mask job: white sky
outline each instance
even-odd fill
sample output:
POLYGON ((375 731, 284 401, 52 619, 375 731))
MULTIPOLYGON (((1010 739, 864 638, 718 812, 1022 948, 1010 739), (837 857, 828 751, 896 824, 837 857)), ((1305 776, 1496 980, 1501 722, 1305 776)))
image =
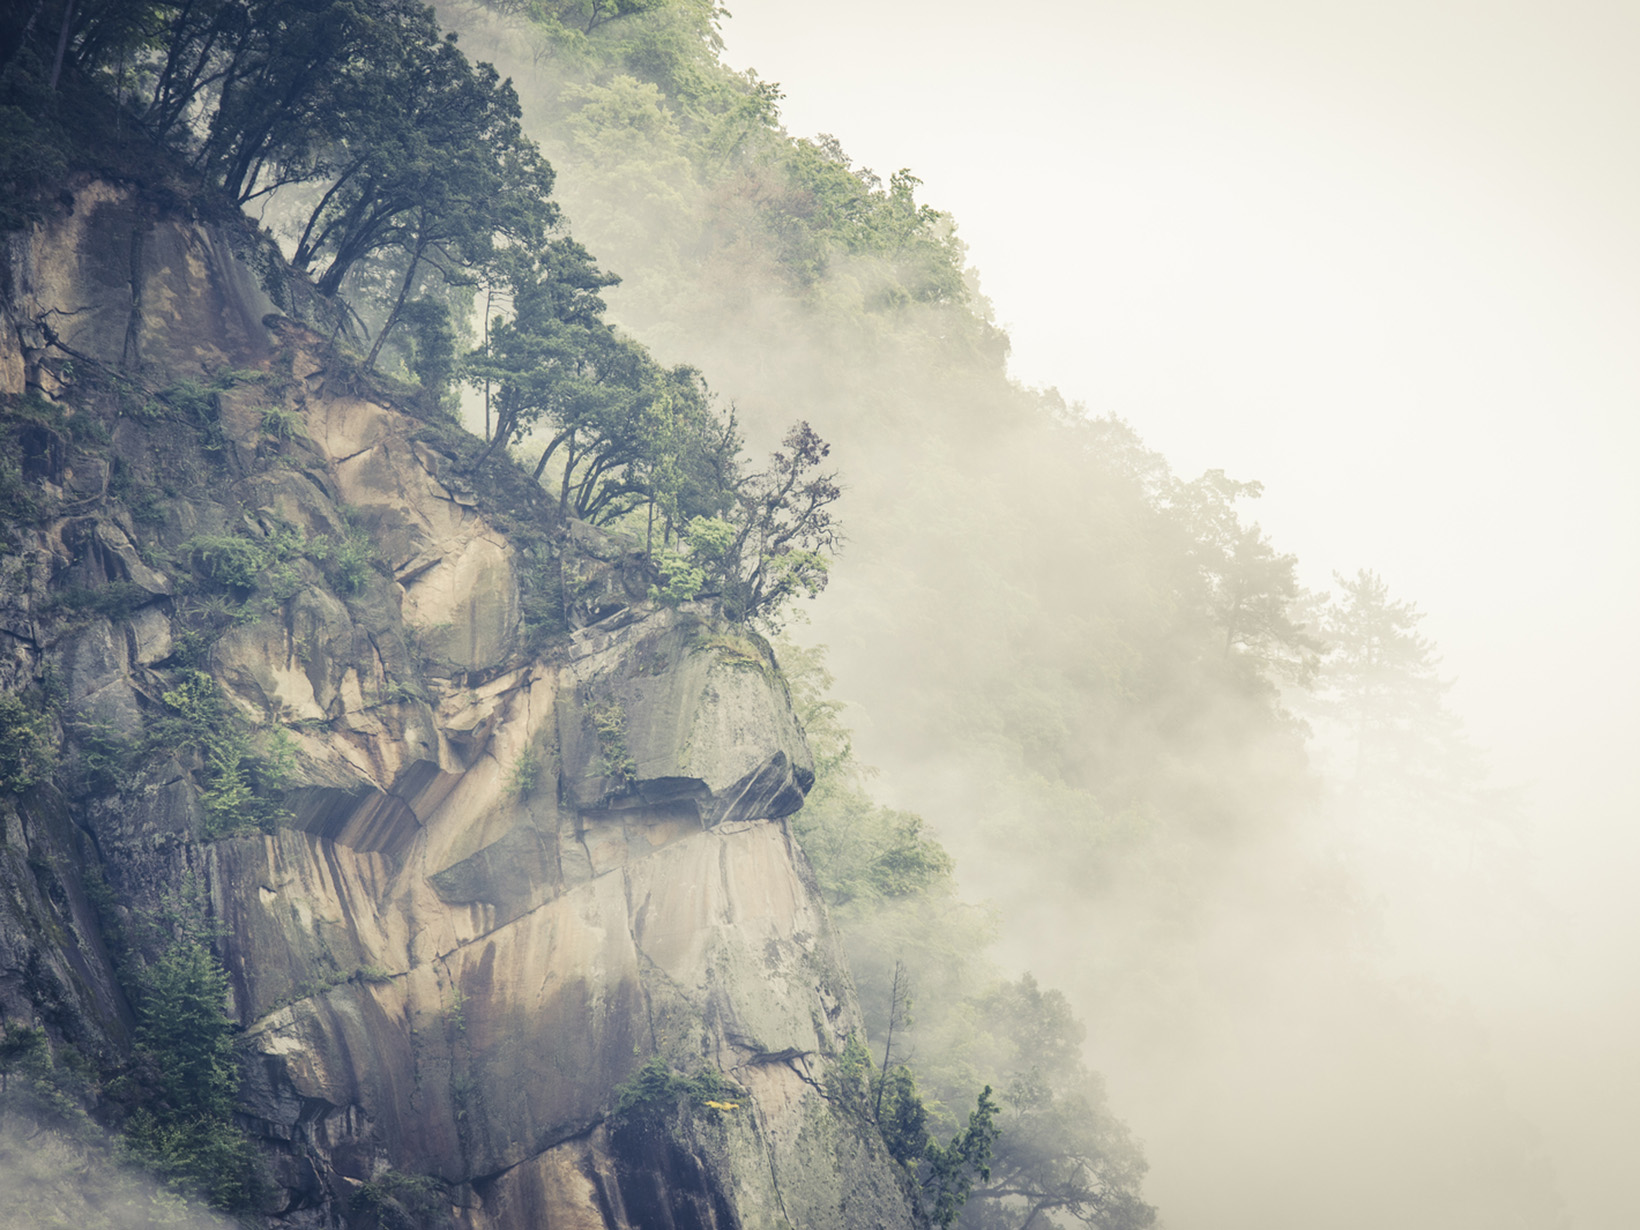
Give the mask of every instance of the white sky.
POLYGON ((834 132, 856 159, 883 174, 908 165, 925 181, 924 199, 953 213, 1014 347, 1014 375, 1128 420, 1186 476, 1214 466, 1267 486, 1256 516, 1316 585, 1334 569, 1377 568, 1397 596, 1417 601, 1459 684, 1454 701, 1507 780, 1535 782, 1541 874, 1568 917, 1555 973, 1523 978, 1500 1026, 1504 1045, 1579 1052, 1535 1075, 1520 1094, 1544 1125, 1580 1226, 1640 1225, 1640 1204, 1619 1190, 1640 1137, 1579 1136, 1580 1126, 1640 1103, 1640 754, 1640 637, 1640 481, 1640 3, 1375 0, 1374 4, 1175 0, 866 3, 862 0, 738 0, 725 27, 731 63, 783 84, 785 124, 795 136, 834 132))

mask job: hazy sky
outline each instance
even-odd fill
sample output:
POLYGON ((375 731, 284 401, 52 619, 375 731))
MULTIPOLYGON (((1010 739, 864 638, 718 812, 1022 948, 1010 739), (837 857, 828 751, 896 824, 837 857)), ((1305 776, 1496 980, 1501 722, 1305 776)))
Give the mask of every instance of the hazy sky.
POLYGON ((1186 475, 1214 466, 1267 485, 1257 516, 1313 583, 1370 566, 1421 607, 1459 685, 1454 701, 1507 780, 1534 783, 1534 856, 1565 921, 1515 979, 1476 978, 1475 994, 1491 997, 1504 1050, 1535 1056, 1519 1095, 1546 1129, 1580 1225, 1640 1225, 1640 1202, 1621 1181, 1640 1145, 1633 1108, 1640 1100, 1640 726, 1640 480, 1640 3, 1384 1, 1369 4, 1028 0, 1005 7, 963 0, 885 5, 846 0, 739 0, 725 29, 731 63, 783 84, 785 124, 794 135, 834 132, 856 159, 883 174, 910 165, 930 203, 953 213, 1014 347, 1015 376, 1129 420, 1186 475))

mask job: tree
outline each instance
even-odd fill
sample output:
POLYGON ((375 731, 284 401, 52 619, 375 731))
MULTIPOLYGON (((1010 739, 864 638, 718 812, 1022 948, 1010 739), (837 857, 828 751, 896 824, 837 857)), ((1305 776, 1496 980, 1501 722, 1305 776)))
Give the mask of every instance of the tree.
POLYGON ((166 1114, 181 1116, 201 1114, 222 1118, 231 1112, 239 1078, 232 1037, 232 1023, 226 1011, 228 984, 226 972, 203 944, 189 937, 174 942, 148 970, 138 1013, 137 1040, 158 1070, 166 1114))
MULTIPOLYGON (((438 29, 430 11, 416 0, 344 0, 319 4, 308 0, 187 0, 183 3, 126 6, 147 16, 135 26, 147 51, 133 64, 133 77, 147 84, 140 120, 154 137, 190 148, 198 168, 240 204, 284 185, 328 178, 336 170, 336 146, 403 102, 382 87, 418 46, 438 44, 438 29)), ((110 49, 92 27, 78 43, 82 60, 107 59, 110 49)))
POLYGON ((334 295, 354 269, 367 259, 388 260, 397 273, 397 287, 366 362, 374 363, 425 268, 432 268, 447 284, 475 280, 481 270, 496 268, 508 250, 544 248, 559 215, 550 197, 553 171, 522 132, 517 94, 488 64, 470 65, 449 37, 406 39, 398 61, 381 66, 355 110, 357 118, 332 152, 335 177, 308 214, 292 255, 295 266, 306 269, 329 257, 316 283, 321 292, 334 295))
POLYGON ((701 374, 690 366, 662 367, 642 347, 603 321, 604 303, 598 292, 617 280, 598 269, 584 247, 561 237, 535 253, 510 253, 507 259, 511 318, 494 317, 482 344, 467 356, 466 380, 487 390, 497 419, 488 452, 544 429, 548 436, 534 468, 539 480, 556 461, 559 502, 564 514, 603 524, 647 505, 650 546, 658 524, 664 543, 688 520, 719 516, 731 506, 740 443, 732 415, 720 416, 701 374))
POLYGON ((923 1166, 919 1168, 918 1181, 922 1210, 936 1226, 950 1227, 969 1199, 975 1184, 990 1179, 992 1155, 1001 1131, 996 1124, 998 1107, 992 1097, 992 1088, 988 1085, 980 1092, 975 1110, 970 1113, 966 1127, 951 1138, 949 1145, 943 1146, 930 1139, 926 1146, 923 1166))
POLYGON ((842 535, 830 509, 842 493, 835 473, 818 469, 831 450, 806 422, 799 422, 788 431, 780 448, 772 454, 768 467, 741 480, 735 487, 734 504, 726 520, 730 530, 711 564, 719 587, 717 594, 730 621, 744 623, 759 621, 777 629, 783 604, 798 593, 812 598, 825 588, 828 577, 827 557, 836 553, 842 535))
POLYGON ((1025 1230, 1045 1224, 1051 1217, 1064 1216, 1097 1230, 1142 1230, 1154 1223, 1155 1211, 1138 1195, 1146 1166, 1138 1146, 1106 1107, 1102 1083, 1086 1069, 1080 1058, 1083 1031, 1061 992, 1043 991, 1028 973, 1015 983, 1002 983, 974 1004, 995 1049, 992 1060, 1003 1075, 1002 1114, 989 1172, 975 1188, 961 1223, 969 1230, 1025 1230))
POLYGON ((1443 702, 1451 682, 1440 679, 1436 646, 1416 630, 1423 617, 1413 603, 1391 599, 1387 584, 1374 572, 1360 569, 1353 580, 1334 574, 1342 596, 1327 606, 1323 631, 1330 648, 1323 679, 1323 701, 1341 724, 1352 747, 1351 783, 1358 789, 1371 788, 1399 775, 1432 781, 1440 777, 1462 745, 1461 731, 1443 702))
POLYGON ((887 1088, 889 1075, 892 1070, 894 1035, 897 1028, 910 1025, 912 1002, 911 998, 909 973, 901 961, 896 959, 891 987, 888 1022, 884 1044, 884 1054, 874 1109, 874 1113, 880 1123, 882 1116, 884 1095, 887 1088))
POLYGON ((242 1209, 254 1204, 262 1183, 253 1146, 231 1120, 240 1077, 231 1021, 227 1011, 228 978, 224 969, 201 939, 199 920, 183 920, 174 939, 145 973, 138 1008, 137 1046, 141 1069, 148 1073, 152 1092, 126 1123, 127 1144, 141 1159, 180 1187, 202 1191, 217 1208, 242 1209))
POLYGON ((1223 659, 1241 658, 1262 678, 1267 675, 1307 685, 1314 677, 1322 644, 1298 618, 1305 596, 1296 579, 1296 556, 1277 554, 1257 523, 1244 526, 1237 513, 1236 502, 1261 496, 1262 484, 1229 479, 1222 470, 1210 470, 1189 483, 1173 482, 1169 504, 1187 537, 1187 547, 1205 591, 1209 617, 1222 632, 1223 659))
POLYGON ((409 336, 407 364, 421 385, 423 399, 432 409, 441 407, 457 366, 456 340, 448 304, 436 298, 422 297, 405 304, 399 318, 409 336))
POLYGON ((601 318, 606 305, 599 292, 620 280, 598 268, 588 250, 567 237, 559 237, 539 247, 508 252, 499 266, 512 316, 491 318, 482 344, 465 358, 466 379, 492 393, 496 421, 488 452, 522 441, 544 421, 554 433, 536 469, 539 476, 556 449, 569 441, 573 401, 598 374, 591 364, 594 344, 610 331, 601 318))

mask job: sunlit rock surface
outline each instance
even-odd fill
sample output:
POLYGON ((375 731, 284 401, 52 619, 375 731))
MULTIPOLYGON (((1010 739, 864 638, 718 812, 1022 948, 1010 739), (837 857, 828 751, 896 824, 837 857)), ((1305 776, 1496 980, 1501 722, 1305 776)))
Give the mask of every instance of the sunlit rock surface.
POLYGON ((37 1011, 41 978, 53 980, 58 1029, 95 1055, 128 1046, 131 1018, 79 881, 91 867, 130 918, 186 882, 200 886, 216 925, 247 1047, 241 1112, 268 1155, 277 1186, 265 1212, 274 1226, 345 1226, 352 1191, 389 1171, 436 1178, 463 1230, 551 1227, 910 1226, 899 1176, 882 1149, 824 1096, 825 1070, 860 1020, 816 887, 784 824, 813 780, 807 749, 768 646, 695 612, 646 605, 648 579, 632 547, 582 525, 568 525, 521 474, 473 465, 475 447, 452 426, 408 412, 330 353, 325 338, 275 309, 300 310, 298 287, 267 275, 278 263, 254 234, 175 217, 126 188, 88 182, 49 223, 9 243, 0 326, 0 385, 73 401, 74 361, 128 374, 137 390, 256 372, 211 393, 208 424, 143 413, 138 391, 100 449, 42 427, 24 467, 65 501, 0 572, 1 684, 48 672, 69 719, 133 735, 158 712, 177 663, 175 554, 198 534, 368 539, 375 560, 347 586, 303 556, 290 561, 284 596, 216 638, 203 664, 248 723, 287 730, 294 751, 287 820, 270 833, 204 842, 196 752, 180 747, 130 780, 25 809, 0 865, 15 893, 0 913, 0 1006, 37 1011), (620 1085, 655 1055, 682 1073, 716 1068, 745 1093, 717 1108, 679 1104, 666 1120, 610 1116, 620 1085), (121 609, 54 615, 53 594, 118 583, 121 609), (140 523, 106 494, 115 481, 166 492, 140 523), (262 430, 267 407, 297 414, 301 432, 279 440, 262 430))

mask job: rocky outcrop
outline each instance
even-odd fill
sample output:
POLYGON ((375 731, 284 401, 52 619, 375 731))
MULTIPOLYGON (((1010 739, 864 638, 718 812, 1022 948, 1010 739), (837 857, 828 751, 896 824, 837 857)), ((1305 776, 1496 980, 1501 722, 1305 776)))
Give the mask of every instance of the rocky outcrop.
POLYGON ((0 868, 13 893, 0 912, 0 1012, 40 1017, 42 978, 56 986, 49 1026, 112 1062, 128 1043, 131 1015, 103 937, 193 887, 219 934, 247 1056, 240 1111, 275 1175, 269 1225, 346 1226, 355 1189, 389 1174, 427 1176, 462 1230, 561 1226, 910 1226, 899 1177, 877 1136, 826 1098, 826 1070, 861 1021, 807 863, 784 825, 814 778, 805 745, 769 646, 699 610, 650 607, 641 557, 619 539, 561 521, 533 484, 505 466, 474 467, 475 443, 449 423, 412 413, 331 352, 324 337, 274 309, 300 296, 284 281, 255 277, 238 254, 257 241, 167 213, 127 187, 87 182, 53 220, 8 244, 0 321, 0 392, 37 399, 14 429, 28 440, 0 583, 0 686, 49 684, 75 754, 56 788, 21 796, 0 868), (261 831, 219 830, 205 752, 185 739, 108 767, 178 704, 176 688, 203 670, 248 746, 284 748, 283 813, 261 831), (621 1091, 654 1059, 673 1074, 715 1073, 724 1094, 614 1112, 621 1091))

